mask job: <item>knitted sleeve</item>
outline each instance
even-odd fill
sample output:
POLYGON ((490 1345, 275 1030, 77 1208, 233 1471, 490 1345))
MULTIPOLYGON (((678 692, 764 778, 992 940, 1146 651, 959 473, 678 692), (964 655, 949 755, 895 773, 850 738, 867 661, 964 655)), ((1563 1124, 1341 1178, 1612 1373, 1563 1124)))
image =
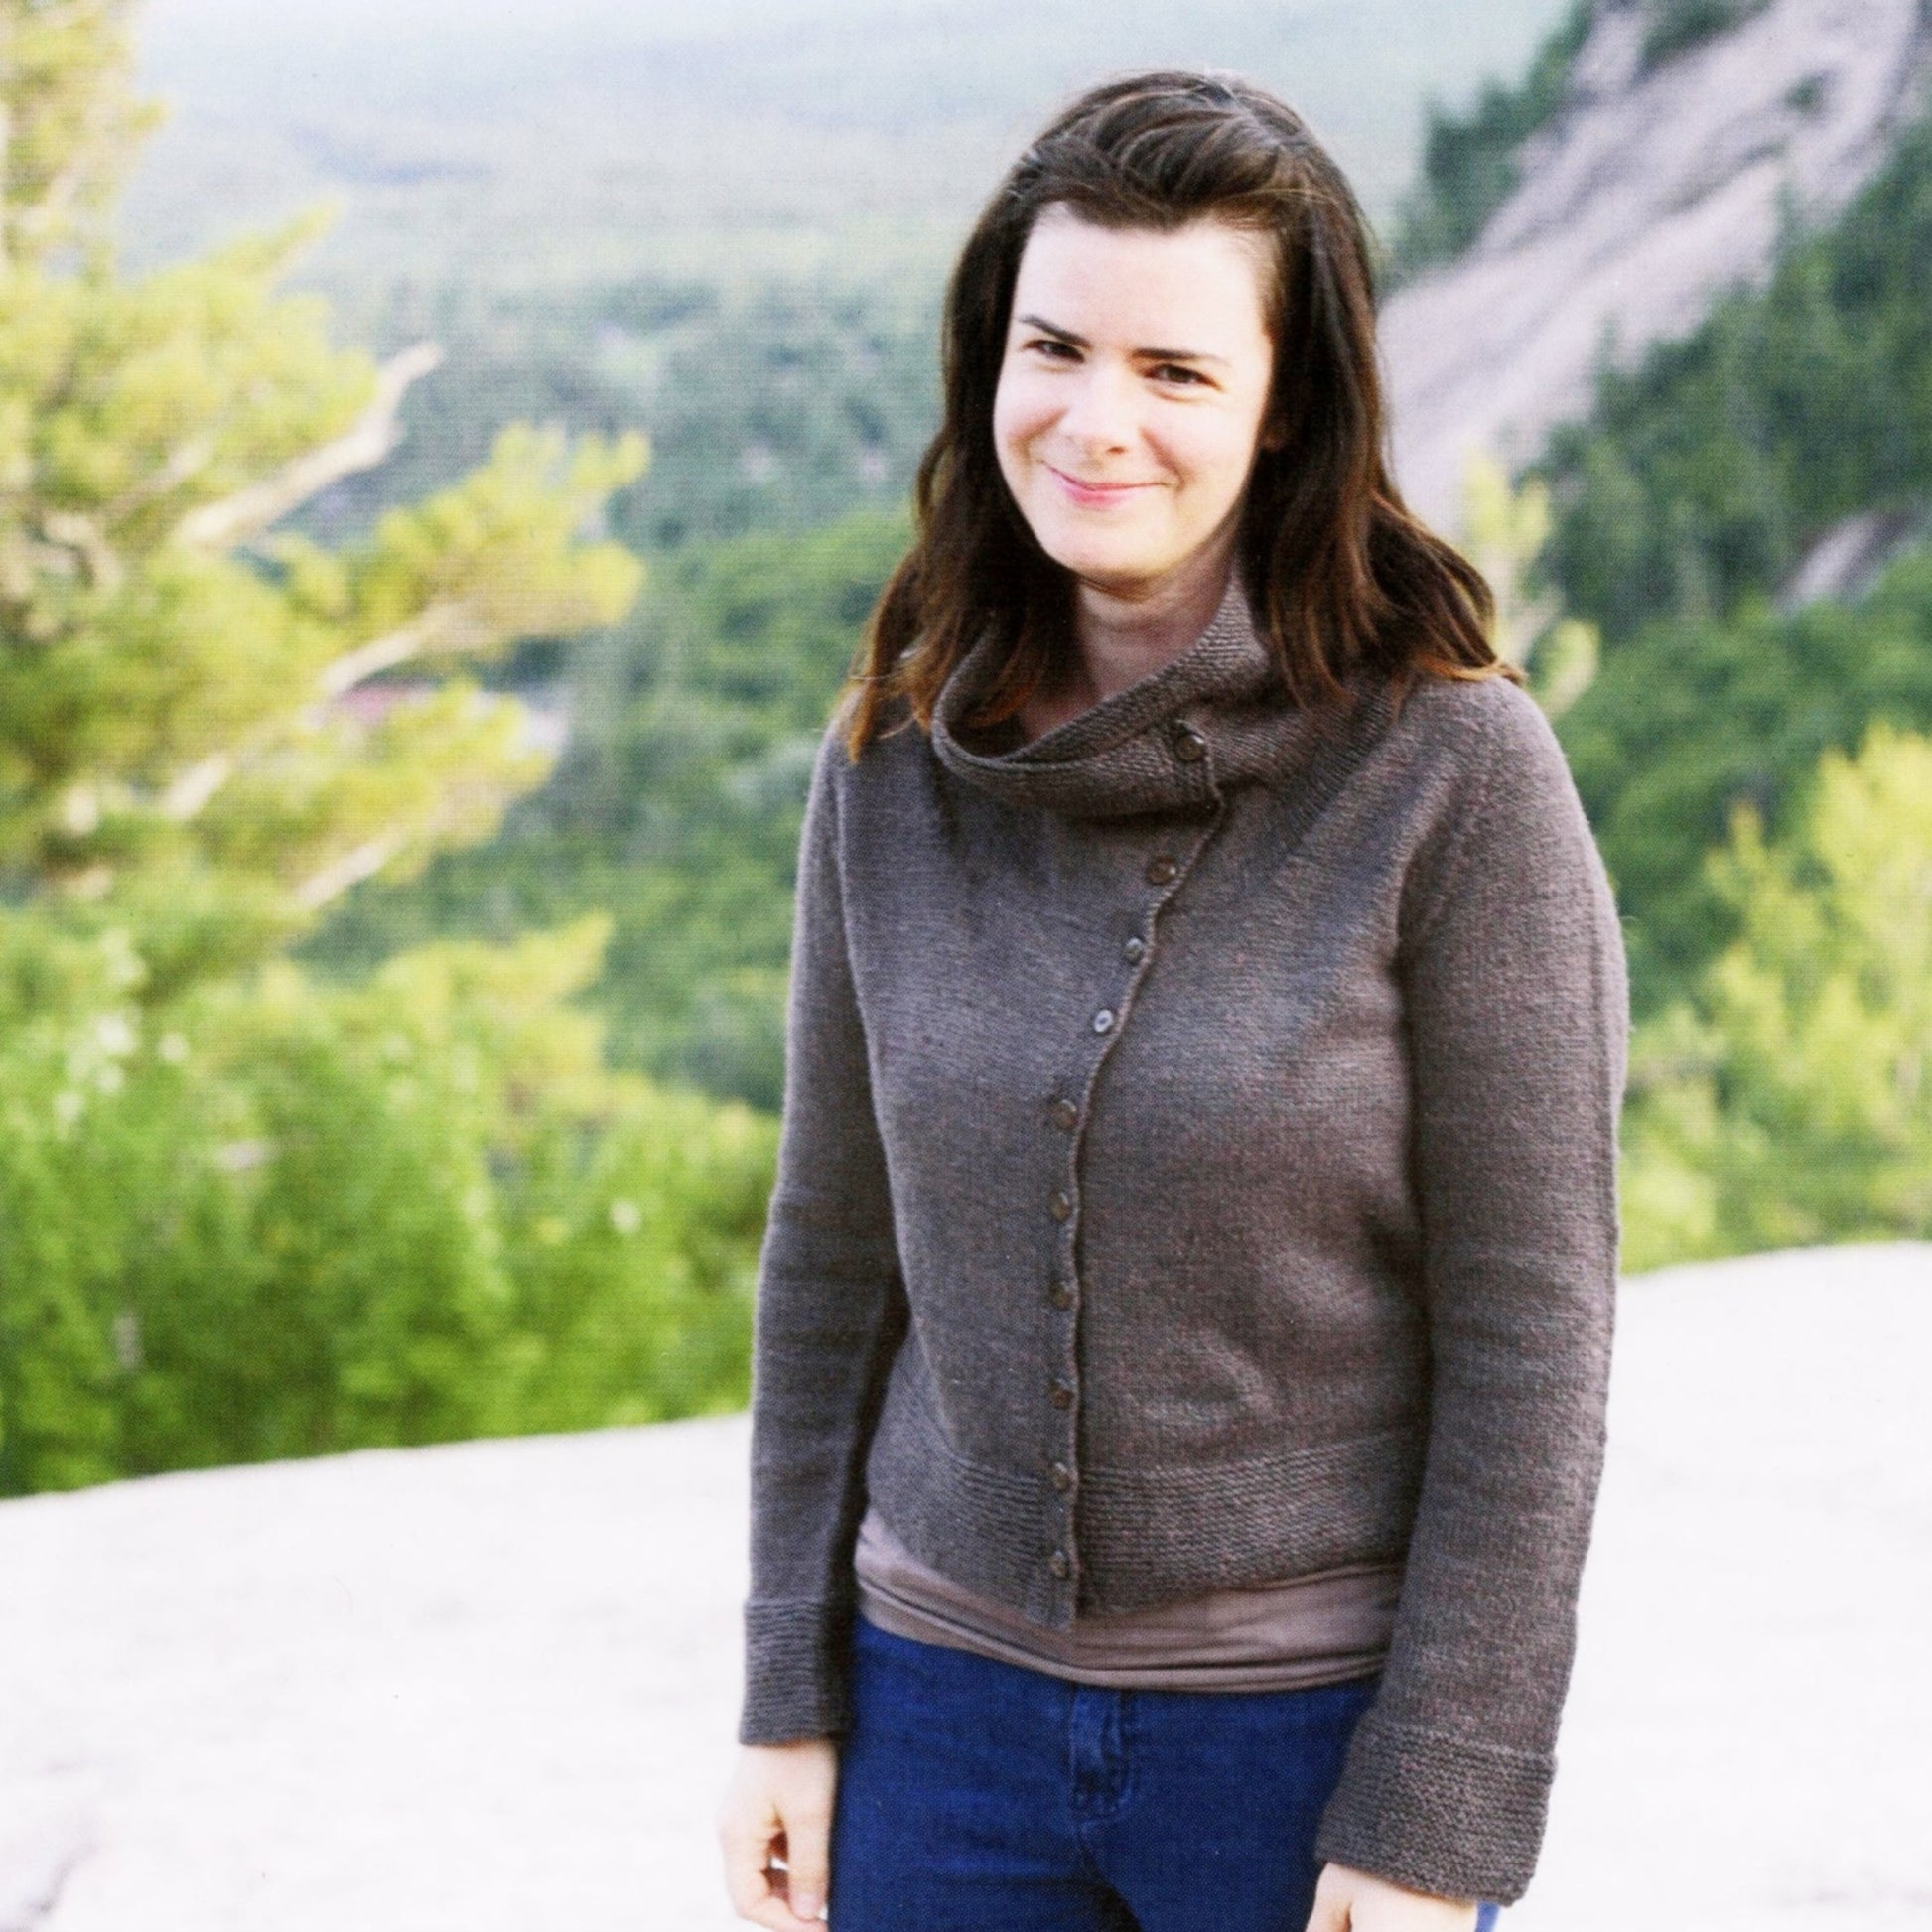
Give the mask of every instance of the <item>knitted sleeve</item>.
POLYGON ((1411 869, 1400 960, 1411 1041, 1414 1182, 1422 1217, 1432 1381, 1426 1464, 1392 1650, 1374 1704, 1359 1726, 1316 1842, 1319 1857, 1435 1894, 1512 1902, 1528 1884, 1544 1829, 1558 1724, 1573 1662, 1576 1604, 1601 1467, 1616 1273, 1616 1130, 1628 1050, 1626 966, 1611 893, 1558 742, 1538 708, 1517 688, 1497 683, 1475 701, 1487 727, 1470 749, 1438 835, 1426 840, 1411 869))
POLYGON ((846 754, 835 730, 822 743, 801 837, 788 1012, 786 1085, 776 1177, 760 1259, 754 1341, 751 1482, 751 1593, 746 1609, 745 1691, 740 1740, 768 1743, 833 1733, 846 1725, 843 1656, 853 1608, 852 1552, 862 1505, 865 1455, 887 1370, 904 1330, 904 1308, 885 1162, 872 1104, 865 1035, 850 971, 840 886, 836 769, 846 754))

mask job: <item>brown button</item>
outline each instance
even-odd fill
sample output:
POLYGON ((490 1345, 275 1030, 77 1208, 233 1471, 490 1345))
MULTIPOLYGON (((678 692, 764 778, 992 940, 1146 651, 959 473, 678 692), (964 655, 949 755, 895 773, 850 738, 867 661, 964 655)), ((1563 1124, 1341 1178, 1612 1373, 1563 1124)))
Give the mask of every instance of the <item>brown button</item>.
POLYGON ((1064 1494, 1072 1488, 1074 1479, 1072 1472, 1065 1464, 1056 1461, 1050 1465, 1049 1478, 1053 1488, 1058 1492, 1064 1494))
POLYGON ((1063 1311, 1070 1309, 1075 1302, 1075 1294, 1072 1285, 1065 1281, 1056 1279, 1050 1284, 1047 1297, 1054 1308, 1063 1311))
POLYGON ((1191 727, 1183 726, 1175 731, 1173 741, 1173 748, 1175 759, 1184 763, 1199 762, 1206 756, 1207 746, 1205 738, 1191 727))
POLYGON ((1070 1131, 1078 1124, 1079 1110, 1074 1102, 1064 1097, 1059 1097, 1052 1102, 1049 1112, 1052 1123, 1061 1130, 1070 1131))
POLYGON ((1066 1551, 1055 1549, 1049 1560, 1049 1569, 1056 1579, 1065 1580, 1071 1573, 1071 1563, 1066 1551))
POLYGON ((1053 1407, 1062 1410, 1070 1409, 1074 1401, 1075 1393, 1071 1384, 1063 1379, 1056 1378, 1051 1382, 1050 1399, 1053 1407))
POLYGON ((1092 1023, 1093 1032, 1103 1035, 1111 1031, 1116 1021, 1116 1015, 1112 1010, 1103 1008, 1094 1015, 1092 1023))
POLYGON ((1122 949, 1124 958, 1130 963, 1139 963, 1146 955, 1148 948, 1146 943, 1139 935, 1127 938, 1122 949))
POLYGON ((1064 1222, 1070 1217, 1072 1210, 1072 1202, 1070 1197, 1065 1191, 1056 1191, 1049 1200, 1049 1211, 1053 1219, 1058 1222, 1064 1222))
POLYGON ((1149 883, 1158 887, 1170 884, 1176 878, 1178 870, 1177 862, 1171 856, 1163 854, 1154 857, 1147 864, 1145 875, 1149 883))

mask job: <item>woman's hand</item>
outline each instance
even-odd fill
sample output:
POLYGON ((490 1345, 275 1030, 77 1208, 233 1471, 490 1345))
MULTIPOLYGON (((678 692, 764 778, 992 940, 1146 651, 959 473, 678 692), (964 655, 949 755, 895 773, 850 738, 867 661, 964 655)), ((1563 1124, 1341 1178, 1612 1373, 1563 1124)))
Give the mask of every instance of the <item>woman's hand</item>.
POLYGON ((1411 1890, 1367 1873, 1329 1863, 1320 1873, 1308 1932, 1473 1932, 1479 1901, 1448 1899, 1411 1890))
POLYGON ((737 1915, 773 1932, 798 1932, 802 1926, 817 1930, 828 1894, 830 1831, 837 1778, 837 1748, 828 1737, 775 1745, 742 1746, 717 1820, 728 1893, 737 1915))

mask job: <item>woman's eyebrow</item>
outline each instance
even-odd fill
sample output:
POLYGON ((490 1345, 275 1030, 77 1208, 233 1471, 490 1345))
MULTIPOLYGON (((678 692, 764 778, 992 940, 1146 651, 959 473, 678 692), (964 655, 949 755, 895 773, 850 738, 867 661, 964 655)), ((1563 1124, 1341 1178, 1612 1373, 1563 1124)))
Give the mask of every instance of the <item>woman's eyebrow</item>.
POLYGON ((1014 318, 1016 326, 1038 330, 1066 343, 1070 345, 1084 349, 1092 346, 1088 340, 1041 317, 1029 314, 1014 318))
MULTIPOLYGON (((1160 361, 1214 363, 1226 366, 1227 358, 1209 352, 1183 348, 1145 346, 1132 351, 1137 358, 1160 361)), ((1029 314, 1014 318, 1017 326, 1038 330, 1080 349, 1086 349, 1093 346, 1088 340, 1040 316, 1029 314)))

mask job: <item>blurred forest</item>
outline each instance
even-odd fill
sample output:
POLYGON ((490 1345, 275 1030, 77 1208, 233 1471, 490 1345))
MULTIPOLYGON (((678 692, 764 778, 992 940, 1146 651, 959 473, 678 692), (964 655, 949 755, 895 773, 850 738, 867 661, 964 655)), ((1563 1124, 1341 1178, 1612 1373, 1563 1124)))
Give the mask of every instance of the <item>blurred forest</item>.
MULTIPOLYGON (((5 251, 0 263, 0 1495, 191 1464, 690 1414, 743 1400, 751 1284, 775 1139, 794 846, 812 754, 869 606, 906 539, 905 491, 936 408, 933 337, 946 247, 1050 73, 1090 73, 1092 12, 1053 0, 962 68, 953 14, 776 14, 761 0, 658 11, 649 48, 604 39, 620 11, 586 0, 574 94, 516 87, 520 41, 483 5, 468 35, 370 55, 372 10, 330 0, 305 40, 223 0, 158 0, 157 79, 185 103, 180 129, 154 136, 122 5, 1 0, 5 251), (333 221, 288 209, 347 186, 333 221), (220 71, 223 112, 194 110, 220 71)), ((1573 762, 1625 911, 1637 1019, 1624 1180, 1626 1265, 1932 1229, 1932 131, 1921 125, 1839 220, 1788 235, 1769 287, 1726 297, 1694 335, 1600 379, 1594 408, 1488 506, 1523 592, 1517 639, 1573 762)), ((1433 69, 1410 36, 1396 76, 1359 84, 1390 41, 1387 8, 1239 10, 1215 5, 1214 45, 1320 111, 1385 227, 1396 280, 1465 249, 1564 97, 1587 7, 1493 7, 1433 69)), ((1644 59, 1664 63, 1757 9, 1747 0, 1653 0, 1644 59)), ((1168 10, 1128 5, 1114 24, 1122 61, 1190 53, 1168 10)))

